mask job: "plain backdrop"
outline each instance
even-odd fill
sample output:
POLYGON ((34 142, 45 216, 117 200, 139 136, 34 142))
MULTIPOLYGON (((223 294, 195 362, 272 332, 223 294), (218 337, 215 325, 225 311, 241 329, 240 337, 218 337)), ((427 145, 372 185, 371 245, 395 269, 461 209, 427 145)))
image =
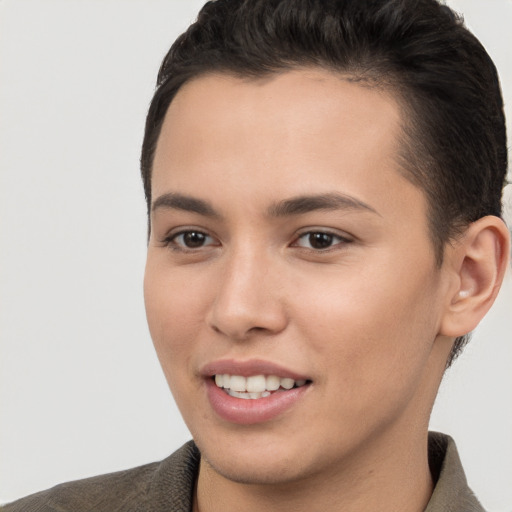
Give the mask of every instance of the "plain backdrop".
MULTIPOLYGON (((0 0, 0 475, 0 503, 65 481, 121 469, 164 458, 189 438, 165 382, 152 347, 145 320, 142 292, 146 228, 145 209, 138 164, 144 121, 160 62, 174 38, 190 24, 203 1, 197 0, 0 0)), ((452 434, 456 439, 471 486, 487 508, 495 512, 512 512, 512 281, 510 273, 496 305, 478 329, 470 346, 444 380, 432 419, 432 428, 452 434)), ((467 23, 488 49, 500 71, 510 126, 512 93, 512 0, 456 0, 448 3, 465 14, 467 23)))

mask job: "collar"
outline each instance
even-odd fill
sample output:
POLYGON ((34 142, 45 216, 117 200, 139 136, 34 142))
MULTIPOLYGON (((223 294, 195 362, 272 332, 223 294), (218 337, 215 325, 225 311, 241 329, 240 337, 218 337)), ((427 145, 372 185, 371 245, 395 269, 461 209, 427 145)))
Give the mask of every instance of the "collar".
POLYGON ((469 487, 466 478, 454 440, 449 436, 435 432, 430 432, 428 445, 430 469, 435 483, 434 491, 425 512, 485 512, 469 487))

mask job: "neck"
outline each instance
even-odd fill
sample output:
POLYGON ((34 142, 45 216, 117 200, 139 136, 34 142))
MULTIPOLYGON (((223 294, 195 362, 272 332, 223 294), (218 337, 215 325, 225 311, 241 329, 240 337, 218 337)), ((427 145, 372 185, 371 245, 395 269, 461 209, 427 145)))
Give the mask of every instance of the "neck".
POLYGON ((311 474, 294 481, 260 484, 235 482, 224 477, 205 460, 201 461, 193 512, 227 512, 243 510, 249 512, 272 511, 297 512, 313 510, 355 512, 363 510, 378 510, 382 512, 421 512, 425 510, 433 490, 433 485, 428 463, 427 436, 426 430, 422 436, 406 439, 401 438, 380 440, 379 446, 369 446, 353 460, 346 460, 337 467, 329 468, 321 474, 311 474))

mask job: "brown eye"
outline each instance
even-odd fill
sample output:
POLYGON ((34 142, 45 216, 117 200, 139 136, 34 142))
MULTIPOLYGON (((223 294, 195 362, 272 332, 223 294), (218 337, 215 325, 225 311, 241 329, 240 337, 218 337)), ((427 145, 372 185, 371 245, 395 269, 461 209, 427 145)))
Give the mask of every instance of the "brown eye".
POLYGON ((326 233, 322 233, 318 232, 319 233, 310 233, 308 236, 308 241, 310 246, 315 249, 323 249, 327 248, 331 246, 333 242, 334 236, 330 234, 326 233))
POLYGON ((169 239, 168 245, 173 245, 177 248, 188 249, 197 249, 215 244, 214 239, 210 236, 200 231, 192 230, 187 230, 189 231, 184 231, 173 236, 169 239))
POLYGON ((200 247, 204 245, 206 239, 206 235, 200 232, 190 231, 182 235, 183 239, 183 243, 186 247, 191 248, 195 248, 200 247))
POLYGON ((332 233, 320 231, 311 231, 301 235, 293 245, 300 247, 318 251, 326 250, 336 246, 340 246, 344 244, 350 243, 350 240, 338 235, 332 233))

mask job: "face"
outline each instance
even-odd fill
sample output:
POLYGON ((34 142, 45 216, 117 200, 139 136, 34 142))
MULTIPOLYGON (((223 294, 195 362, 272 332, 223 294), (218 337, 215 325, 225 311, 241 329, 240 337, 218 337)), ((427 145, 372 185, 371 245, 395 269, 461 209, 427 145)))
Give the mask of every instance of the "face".
POLYGON ((145 280, 145 299, 150 330, 165 375, 183 416, 205 459, 217 473, 232 480, 256 483, 300 480, 373 459, 378 450, 400 449, 406 439, 425 429, 449 346, 438 337, 444 291, 443 269, 437 268, 429 235, 424 194, 401 176, 396 160, 400 122, 400 108, 390 95, 349 82, 324 70, 295 70, 261 80, 248 80, 220 75, 203 76, 185 85, 170 105, 157 146, 153 170, 151 228, 145 280))

